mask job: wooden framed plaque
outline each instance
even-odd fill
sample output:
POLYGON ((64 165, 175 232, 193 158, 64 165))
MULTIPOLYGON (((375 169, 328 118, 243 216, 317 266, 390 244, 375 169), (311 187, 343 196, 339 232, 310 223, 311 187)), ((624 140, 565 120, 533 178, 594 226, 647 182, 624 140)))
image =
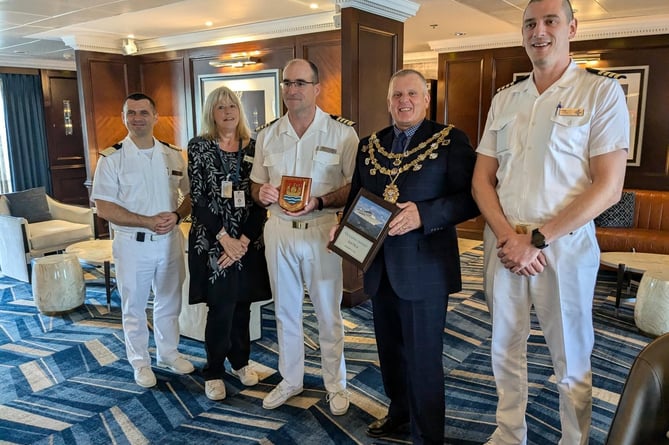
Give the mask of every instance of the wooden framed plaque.
POLYGON ((342 219, 332 242, 329 243, 328 248, 352 263, 364 272, 368 269, 385 238, 389 229, 389 224, 392 219, 401 209, 394 204, 386 201, 363 188, 358 193, 353 203, 342 219))
POLYGON ((310 198, 311 178, 306 177, 288 176, 282 176, 279 198, 279 205, 284 209, 291 212, 301 211, 307 204, 310 198))

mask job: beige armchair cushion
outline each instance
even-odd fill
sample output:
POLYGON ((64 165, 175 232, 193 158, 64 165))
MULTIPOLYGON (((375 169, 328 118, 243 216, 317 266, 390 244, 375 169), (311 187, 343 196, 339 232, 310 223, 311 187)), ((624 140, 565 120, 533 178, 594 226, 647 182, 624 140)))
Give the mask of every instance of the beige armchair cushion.
POLYGON ((92 237, 91 228, 89 225, 60 220, 51 220, 29 224, 30 238, 30 248, 34 251, 41 251, 54 246, 68 245, 79 241, 88 239, 92 237))

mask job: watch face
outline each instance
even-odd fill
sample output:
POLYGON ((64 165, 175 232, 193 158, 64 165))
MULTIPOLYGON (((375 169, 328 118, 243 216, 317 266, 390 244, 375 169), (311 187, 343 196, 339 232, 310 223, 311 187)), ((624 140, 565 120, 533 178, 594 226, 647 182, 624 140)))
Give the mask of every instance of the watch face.
POLYGON ((531 241, 533 245, 534 246, 538 248, 542 248, 546 247, 544 235, 537 229, 532 230, 532 237, 531 241))

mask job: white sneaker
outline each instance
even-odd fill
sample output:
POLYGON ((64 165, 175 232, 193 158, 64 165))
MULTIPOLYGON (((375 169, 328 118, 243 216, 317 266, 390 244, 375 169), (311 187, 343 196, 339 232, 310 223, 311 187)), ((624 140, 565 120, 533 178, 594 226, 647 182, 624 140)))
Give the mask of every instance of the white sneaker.
POLYGON ((238 377, 242 384, 246 386, 253 386, 259 383, 259 379, 258 375, 251 365, 246 365, 238 370, 232 369, 232 374, 238 377))
POLYGON ((145 388, 149 388, 155 386, 157 382, 155 375, 150 367, 141 367, 134 370, 134 378, 136 383, 140 386, 145 388))
POLYGON ((291 387, 284 383, 286 381, 282 381, 263 399, 263 408, 268 409, 274 409, 284 404, 290 398, 299 394, 303 391, 303 387, 291 387))
POLYGON ((342 415, 346 413, 349 407, 350 401, 349 402, 350 393, 346 389, 335 392, 329 392, 326 397, 326 401, 329 402, 329 407, 332 414, 337 416, 342 415))
POLYGON ((205 382, 205 393, 207 397, 211 400, 220 400, 225 399, 226 395, 226 389, 223 380, 219 379, 209 380, 205 382))
POLYGON ((194 366, 190 362, 186 360, 181 357, 178 357, 173 360, 168 362, 166 361, 159 361, 157 364, 158 367, 165 368, 177 374, 182 374, 180 375, 188 374, 194 371, 194 366))

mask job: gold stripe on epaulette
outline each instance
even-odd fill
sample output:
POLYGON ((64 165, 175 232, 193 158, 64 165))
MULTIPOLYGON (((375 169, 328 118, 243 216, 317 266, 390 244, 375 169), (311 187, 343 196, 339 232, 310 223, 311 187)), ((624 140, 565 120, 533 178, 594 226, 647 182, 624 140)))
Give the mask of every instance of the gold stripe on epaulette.
POLYGON ((274 123, 280 119, 278 118, 271 121, 257 127, 256 127, 254 131, 257 133, 266 128, 270 126, 274 123))
POLYGON ((181 152, 182 150, 181 148, 175 145, 165 141, 160 140, 158 141, 169 148, 173 149, 173 150, 181 152))
POLYGON ((625 79, 626 75, 618 73, 603 70, 599 70, 594 68, 586 67, 586 71, 600 76, 616 79, 625 79))
POLYGON ((356 122, 353 121, 343 117, 331 114, 330 117, 338 122, 342 123, 348 126, 352 126, 356 125, 356 122))
POLYGON ((529 74, 527 75, 518 76, 514 81, 500 87, 495 92, 499 92, 512 86, 516 84, 529 78, 530 76, 529 74))
POLYGON ((108 147, 98 153, 102 156, 106 157, 111 155, 121 149, 122 145, 119 143, 115 144, 115 145, 108 147))

